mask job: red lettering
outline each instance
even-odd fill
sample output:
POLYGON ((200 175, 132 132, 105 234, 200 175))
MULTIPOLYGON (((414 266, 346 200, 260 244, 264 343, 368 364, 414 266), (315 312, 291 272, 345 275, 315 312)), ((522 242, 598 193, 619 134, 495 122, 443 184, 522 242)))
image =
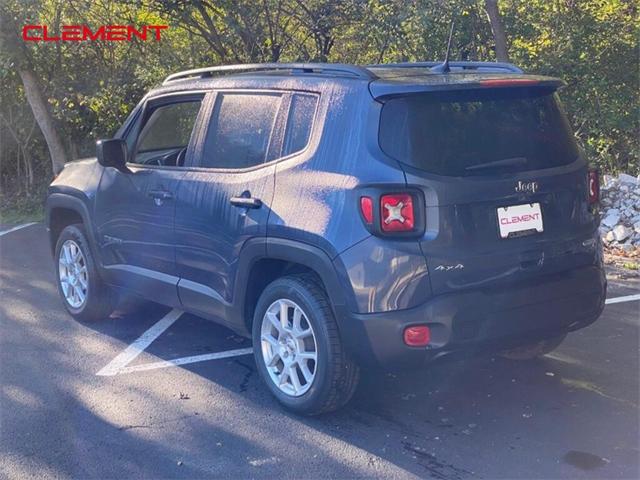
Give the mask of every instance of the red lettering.
POLYGON ((149 28, 147 29, 154 30, 155 32, 155 41, 159 41, 161 37, 161 30, 166 29, 168 29, 168 25, 152 25, 147 27, 149 28))
POLYGON ((539 212, 534 214, 524 214, 520 216, 515 216, 508 218, 509 217, 504 217, 499 220, 502 225, 517 224, 516 223, 526 222, 539 219, 539 212))
POLYGON ((148 40, 148 32, 151 30, 156 41, 160 41, 162 30, 169 29, 168 25, 143 25, 138 28, 132 25, 104 25, 99 27, 94 32, 88 25, 65 25, 61 26, 59 35, 50 35, 47 25, 24 25, 22 28, 22 37, 24 41, 37 41, 54 42, 61 41, 70 42, 103 40, 110 41, 133 41, 134 38, 144 41, 148 40))
POLYGON ((127 41, 131 41, 134 36, 141 39, 146 41, 147 37, 147 26, 143 26, 141 30, 141 31, 136 30, 134 26, 128 26, 127 29, 127 41))
POLYGON ((98 39, 105 40, 105 27, 103 26, 99 27, 94 34, 89 27, 83 24, 82 29, 82 36, 83 40, 88 40, 94 41, 98 39))
POLYGON ((62 32, 61 37, 62 41, 83 41, 82 32, 82 27, 79 25, 70 25, 68 26, 62 26, 62 32))
POLYGON ((24 25, 22 31, 22 37, 24 41, 39 41, 43 39, 40 37, 35 36, 31 36, 27 33, 32 30, 42 30, 42 27, 38 25, 24 25))
POLYGON ((127 41, 127 27, 120 25, 111 25, 106 27, 106 40, 113 41, 127 41))
POLYGON ((43 38, 42 38, 45 42, 49 41, 51 42, 60 40, 60 38, 59 36, 55 36, 51 37, 48 35, 48 28, 45 24, 45 26, 43 26, 43 38))

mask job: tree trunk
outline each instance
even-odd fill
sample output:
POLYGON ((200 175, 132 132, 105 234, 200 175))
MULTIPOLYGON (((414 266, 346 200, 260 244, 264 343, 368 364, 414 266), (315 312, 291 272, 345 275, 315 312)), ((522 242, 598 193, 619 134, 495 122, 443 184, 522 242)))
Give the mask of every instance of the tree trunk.
POLYGON ((64 166, 67 157, 63 143, 59 134, 55 127, 54 120, 49 110, 35 75, 31 70, 25 69, 20 69, 19 74, 22 80, 25 91, 25 95, 35 118, 44 136, 50 154, 53 172, 57 175, 64 166))
POLYGON ((19 183, 22 179, 21 156, 20 158, 21 150, 18 144, 16 151, 16 157, 17 175, 17 179, 19 183))
POLYGON ((21 147, 22 153, 25 169, 25 185, 27 193, 30 194, 34 181, 33 170, 31 156, 29 152, 26 147, 21 147))
POLYGON ((75 160, 79 158, 80 158, 79 149, 77 144, 73 139, 71 136, 69 136, 67 146, 68 144, 68 159, 71 160, 75 160))
POLYGON ((509 58, 507 48, 507 43, 505 31, 500 14, 498 6, 498 0, 485 0, 485 9, 489 18, 492 31, 494 37, 496 58, 500 62, 509 62, 509 58))

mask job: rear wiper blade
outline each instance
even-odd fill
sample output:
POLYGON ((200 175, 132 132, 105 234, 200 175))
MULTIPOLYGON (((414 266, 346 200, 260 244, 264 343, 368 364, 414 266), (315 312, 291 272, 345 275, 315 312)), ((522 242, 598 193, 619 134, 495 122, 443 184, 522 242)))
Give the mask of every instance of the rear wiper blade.
POLYGON ((514 157, 510 158, 504 159, 484 163, 471 166, 465 168, 466 171, 475 170, 486 169, 491 168, 512 166, 521 165, 527 163, 527 158, 523 157, 514 157))

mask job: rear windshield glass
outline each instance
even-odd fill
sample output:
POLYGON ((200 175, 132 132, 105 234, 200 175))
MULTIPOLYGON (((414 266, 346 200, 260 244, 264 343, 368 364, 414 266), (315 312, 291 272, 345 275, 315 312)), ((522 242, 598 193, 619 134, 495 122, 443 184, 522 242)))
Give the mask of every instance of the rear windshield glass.
POLYGON ((569 164, 576 160, 578 151, 571 129, 555 94, 548 90, 536 89, 489 90, 423 94, 392 99, 386 102, 382 111, 379 140, 382 150, 395 159, 431 173, 450 176, 464 176, 516 172, 549 168, 569 164))

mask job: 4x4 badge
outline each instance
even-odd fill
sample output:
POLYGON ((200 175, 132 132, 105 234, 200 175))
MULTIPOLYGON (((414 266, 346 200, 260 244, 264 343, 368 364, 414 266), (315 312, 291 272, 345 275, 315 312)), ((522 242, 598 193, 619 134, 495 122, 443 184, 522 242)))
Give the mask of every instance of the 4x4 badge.
POLYGON ((518 181, 518 182, 515 188, 515 191, 519 193, 535 193, 538 191, 539 187, 538 182, 535 181, 529 182, 518 181))
POLYGON ((464 269, 464 265, 460 263, 456 265, 439 265, 434 269, 437 271, 442 271, 459 270, 464 269))

